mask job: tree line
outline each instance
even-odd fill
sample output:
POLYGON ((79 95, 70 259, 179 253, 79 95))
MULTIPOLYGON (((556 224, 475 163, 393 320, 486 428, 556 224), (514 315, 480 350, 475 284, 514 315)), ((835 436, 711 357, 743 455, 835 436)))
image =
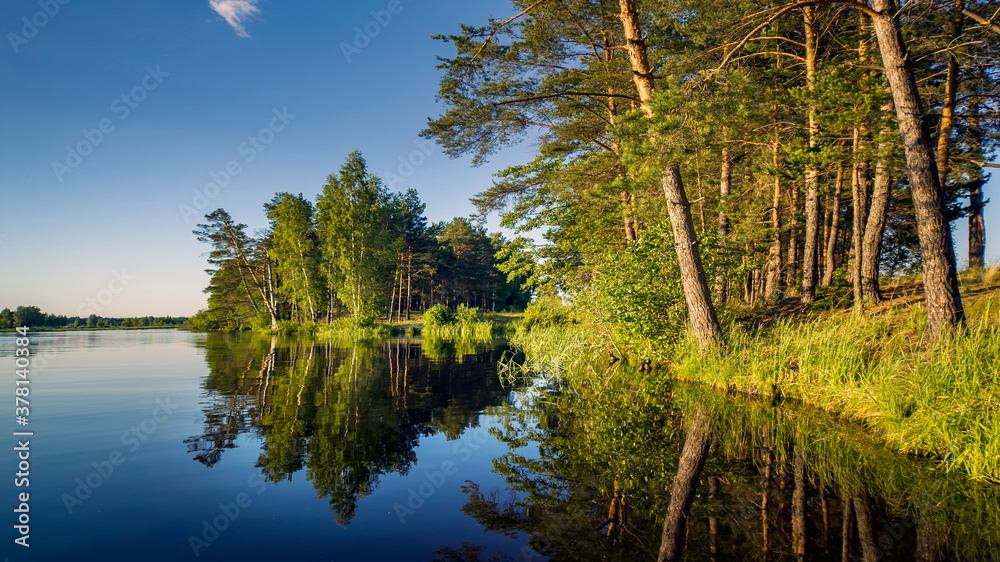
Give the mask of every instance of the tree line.
POLYGON ((495 268, 497 254, 510 244, 499 234, 488 234, 484 227, 462 217, 430 225, 424 215, 425 206, 412 188, 404 193, 389 193, 380 178, 368 172, 364 158, 356 151, 350 154, 337 174, 331 174, 314 202, 287 192, 277 193, 263 208, 269 222, 265 230, 250 235, 245 224, 238 223, 223 209, 214 210, 194 231, 199 240, 212 246, 207 258, 212 267, 207 308, 192 318, 192 326, 201 329, 278 329, 281 322, 315 325, 346 317, 365 326, 379 319, 401 320, 439 303, 454 307, 459 304, 491 310, 523 308, 531 297, 521 287, 524 279, 511 279, 495 268))
POLYGON ((537 134, 537 158, 502 171, 492 186, 473 198, 481 214, 500 213, 503 225, 524 231, 547 226, 544 244, 518 239, 504 257, 506 270, 525 272, 543 292, 570 296, 599 315, 638 329, 683 310, 698 340, 706 347, 722 340, 716 308, 735 302, 754 305, 794 295, 809 305, 825 285, 851 285, 857 311, 881 301, 880 276, 922 272, 929 330, 947 334, 964 320, 950 223, 963 215, 970 219, 969 266, 984 267, 984 165, 996 150, 1000 79, 995 5, 986 1, 910 2, 899 8, 892 0, 782 2, 702 0, 512 0, 515 16, 437 38, 454 45, 455 56, 442 59, 439 97, 447 107, 423 131, 453 156, 471 155, 478 164, 503 147, 537 134))
POLYGON ((34 328, 104 328, 157 327, 174 327, 182 325, 188 318, 182 317, 156 317, 152 316, 113 318, 102 317, 92 314, 87 317, 70 317, 42 312, 38 306, 18 306, 13 311, 7 307, 0 311, 0 330, 8 330, 23 326, 34 328))

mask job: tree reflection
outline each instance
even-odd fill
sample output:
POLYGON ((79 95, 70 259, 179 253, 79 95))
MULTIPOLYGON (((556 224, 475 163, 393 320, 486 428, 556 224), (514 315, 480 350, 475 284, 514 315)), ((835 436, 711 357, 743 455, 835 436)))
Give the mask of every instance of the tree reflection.
POLYGON ((946 559, 991 560, 1000 547, 1000 487, 968 480, 961 474, 944 472, 930 460, 896 455, 870 440, 855 427, 789 402, 771 403, 725 394, 619 374, 611 380, 600 377, 519 395, 524 406, 496 409, 504 424, 497 435, 511 450, 493 462, 506 481, 506 490, 488 490, 468 481, 464 511, 489 530, 507 536, 527 535, 532 553, 557 559, 646 560, 931 560, 946 559))
POLYGON ((238 334, 210 334, 204 346, 209 373, 205 380, 204 432, 185 441, 197 461, 211 467, 220 461, 225 450, 241 445, 241 436, 256 437, 262 445, 256 465, 268 482, 281 483, 303 470, 320 498, 326 498, 340 525, 349 525, 360 500, 374 492, 382 475, 393 473, 405 475, 416 461, 415 448, 421 436, 442 433, 453 439, 479 423, 479 415, 486 407, 500 404, 506 395, 495 373, 501 350, 490 344, 464 349, 465 355, 426 357, 419 342, 400 340, 349 344, 304 338, 287 338, 238 334))

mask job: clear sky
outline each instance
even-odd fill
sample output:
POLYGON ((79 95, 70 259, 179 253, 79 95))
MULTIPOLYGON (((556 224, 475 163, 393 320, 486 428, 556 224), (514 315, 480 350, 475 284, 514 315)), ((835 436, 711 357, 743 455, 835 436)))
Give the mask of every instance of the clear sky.
MULTIPOLYGON (((451 46, 429 39, 432 34, 458 32, 458 23, 484 24, 488 15, 503 18, 512 14, 506 0, 339 0, 324 2, 249 0, 5 0, 0 7, 0 242, 0 308, 33 303, 48 312, 70 315, 94 312, 102 316, 191 315, 205 304, 205 248, 190 232, 204 213, 221 206, 253 229, 264 227, 262 205, 278 191, 300 192, 312 199, 353 148, 361 149, 373 173, 403 178, 394 188, 417 188, 432 222, 474 212, 467 198, 489 186, 494 171, 529 158, 530 144, 506 151, 481 168, 472 168, 467 159, 452 160, 417 137, 428 116, 438 115, 436 55, 452 55, 451 46)), ((1000 210, 991 204, 987 212, 987 258, 995 262, 1000 255, 991 241, 1000 230, 1000 210)), ((955 231, 960 261, 965 261, 967 232, 963 221, 955 231)), ((986 186, 989 197, 1000 180, 986 186)))

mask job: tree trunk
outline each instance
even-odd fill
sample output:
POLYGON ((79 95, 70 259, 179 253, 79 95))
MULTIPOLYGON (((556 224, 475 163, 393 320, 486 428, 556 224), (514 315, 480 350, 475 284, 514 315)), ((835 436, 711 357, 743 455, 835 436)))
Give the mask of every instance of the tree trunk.
MULTIPOLYGON (((971 177, 972 182, 970 187, 969 202, 969 268, 985 268, 985 227, 983 213, 984 204, 982 188, 984 174, 981 167, 971 177)), ((969 131, 971 148, 975 157, 982 158, 982 143, 983 133, 980 125, 979 112, 980 105, 978 99, 973 99, 969 105, 969 131)))
POLYGON ((707 413, 699 408, 688 421, 684 446, 681 453, 677 473, 673 481, 670 501, 664 523, 658 558, 658 562, 680 560, 686 528, 686 522, 689 510, 697 490, 697 484, 710 448, 709 419, 707 413))
POLYGON ((688 201, 684 189, 679 169, 675 166, 668 166, 663 177, 663 188, 673 233, 680 271, 681 280, 691 324, 696 338, 702 349, 706 349, 722 341, 722 334, 713 304, 701 260, 688 201))
POLYGON ((411 316, 411 310, 412 300, 411 296, 412 278, 412 248, 408 248, 407 278, 406 320, 409 321, 411 316))
MULTIPOLYGON (((678 168, 674 165, 667 165, 662 180, 677 251, 681 278, 690 319, 695 335, 701 348, 706 349, 721 341, 721 329, 718 322, 698 249, 690 208, 678 168)), ((653 72, 647 57, 645 40, 642 36, 640 22, 634 0, 620 0, 620 15, 625 33, 633 79, 639 94, 642 108, 648 117, 652 117, 652 110, 649 104, 653 88, 653 72)))
POLYGON ((792 181, 791 190, 789 231, 788 238, 788 245, 787 264, 785 270, 785 278, 786 290, 792 292, 796 286, 799 260, 798 251, 798 223, 799 201, 799 187, 792 181))
POLYGON ((627 242, 637 241, 636 232, 634 222, 631 217, 630 208, 630 198, 628 192, 623 191, 621 195, 621 200, 623 207, 623 216, 624 228, 627 242))
MULTIPOLYGON (((771 225, 774 237, 772 245, 769 251, 766 270, 765 295, 768 300, 776 300, 781 297, 782 289, 782 256, 781 233, 781 179, 775 170, 773 181, 773 192, 771 212, 771 225)), ((777 128, 775 128, 775 136, 772 153, 772 163, 776 171, 779 165, 779 141, 777 128)))
POLYGON ((835 190, 832 198, 830 211, 831 215, 830 227, 825 246, 825 265, 821 282, 821 286, 825 287, 831 285, 833 274, 836 268, 835 257, 835 250, 840 224, 840 216, 841 198, 844 175, 844 164, 842 160, 838 165, 837 175, 835 182, 835 190))
POLYGON ((936 334, 951 333, 964 318, 950 229, 944 213, 944 197, 930 140, 924 121, 924 114, 915 78, 909 63, 896 15, 895 0, 872 0, 872 6, 877 12, 873 20, 885 71, 894 100, 905 152, 918 229, 923 269, 923 278, 929 331, 936 334))
POLYGON ((852 166, 852 198, 853 202, 852 231, 852 253, 849 276, 853 287, 854 309, 859 312, 862 308, 861 275, 860 271, 862 259, 864 229, 867 219, 869 206, 867 186, 867 166, 863 165, 860 159, 860 152, 863 147, 861 128, 855 128, 853 134, 853 154, 854 162, 852 166))
POLYGON ((860 276, 861 299, 862 307, 872 306, 881 301, 879 285, 879 268, 882 243, 891 193, 891 180, 888 161, 891 155, 891 145, 885 142, 880 145, 874 180, 874 186, 870 208, 862 242, 860 276))
POLYGON ((648 104, 654 87, 654 76, 648 60, 646 43, 641 31, 641 26, 636 6, 635 0, 619 0, 620 12, 619 16, 622 22, 632 73, 633 81, 637 89, 642 110, 650 117, 653 115, 652 110, 648 104))
MULTIPOLYGON (((819 245, 819 171, 811 161, 805 170, 805 237, 803 251, 803 269, 801 301, 810 305, 815 299, 815 294, 818 277, 817 273, 819 245)), ((813 92, 815 85, 816 62, 817 54, 817 39, 815 29, 815 9, 811 6, 802 8, 803 14, 805 48, 806 86, 808 91, 813 92)), ((818 145, 818 128, 815 104, 810 96, 807 113, 810 153, 813 153, 818 145)))
MULTIPOLYGON (((730 221, 725 211, 725 204, 731 192, 731 179, 732 161, 727 147, 723 147, 721 157, 720 190, 720 198, 718 218, 718 229, 720 241, 720 245, 725 245, 730 229, 730 221)), ((715 282, 715 294, 719 303, 724 305, 729 299, 727 279, 721 275, 717 275, 715 282)))
MULTIPOLYGON (((949 152, 950 140, 954 126, 954 119, 959 68, 957 60, 954 54, 949 54, 945 86, 945 98, 942 104, 942 113, 938 133, 938 139, 936 155, 937 161, 939 184, 943 190, 946 183, 949 165, 949 152)), ((962 33, 964 0, 956 0, 953 6, 952 17, 951 40, 953 44, 957 42, 962 33)))

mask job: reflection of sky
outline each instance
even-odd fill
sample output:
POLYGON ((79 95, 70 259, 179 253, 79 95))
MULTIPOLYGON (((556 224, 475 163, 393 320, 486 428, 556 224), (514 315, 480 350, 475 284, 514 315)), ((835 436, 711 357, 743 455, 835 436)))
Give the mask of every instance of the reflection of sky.
MULTIPOLYGON (((348 528, 339 526, 326 498, 319 497, 304 468, 282 483, 262 485, 258 463, 262 442, 255 432, 243 433, 211 469, 194 459, 184 440, 205 431, 205 408, 217 398, 204 390, 207 369, 203 335, 171 330, 153 330, 137 332, 92 332, 85 334, 31 335, 34 354, 46 353, 48 365, 32 374, 31 395, 31 463, 32 560, 193 560, 188 537, 203 532, 203 522, 220 515, 219 505, 232 503, 243 492, 252 502, 200 556, 201 560, 377 560, 430 559, 436 549, 469 541, 516 556, 524 540, 484 534, 480 524, 460 512, 468 497, 459 488, 469 479, 489 490, 504 487, 503 479, 492 472, 492 460, 509 450, 486 432, 497 419, 481 414, 479 427, 468 428, 458 439, 448 441, 443 434, 421 436, 409 474, 383 473, 373 494, 361 500, 348 528), (407 502, 410 488, 417 488, 450 460, 456 469, 402 525, 393 506, 407 502), (76 495, 78 486, 117 452, 125 459, 105 478, 91 477, 99 485, 69 514, 64 506, 64 494, 76 495), (177 409, 167 416, 155 411, 160 401, 177 409), (127 433, 139 429, 145 440, 138 442, 127 433)), ((464 381, 475 367, 482 376, 496 377, 492 366, 463 364, 456 373, 464 381)), ((0 357, 9 361, 15 347, 12 336, 0 335, 0 357)), ((14 454, 0 459, 0 471, 16 473, 14 454)), ((0 486, 5 498, 16 497, 12 478, 0 486)), ((2 400, 13 405, 13 385, 3 385, 2 400)))

